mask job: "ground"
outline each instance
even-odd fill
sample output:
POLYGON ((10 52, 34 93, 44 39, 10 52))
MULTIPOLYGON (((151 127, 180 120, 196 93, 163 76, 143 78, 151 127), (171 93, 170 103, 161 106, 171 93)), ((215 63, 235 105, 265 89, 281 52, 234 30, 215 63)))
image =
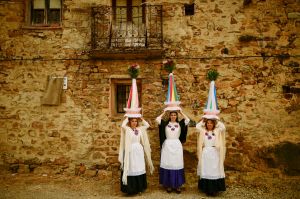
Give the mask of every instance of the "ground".
MULTIPOLYGON (((17 174, 6 173, 4 174, 0 174, 0 198, 7 199, 53 199, 58 198, 69 199, 77 199, 82 198, 86 199, 113 198, 123 198, 127 196, 119 191, 119 179, 115 176, 110 180, 102 181, 98 178, 94 178, 62 174, 53 175, 17 174)), ((267 175, 263 173, 253 177, 253 175, 233 174, 228 178, 227 191, 218 195, 216 198, 253 199, 276 198, 281 199, 296 198, 294 199, 300 198, 300 177, 294 177, 267 175)), ((142 198, 169 199, 177 198, 186 199, 194 199, 209 198, 204 194, 199 192, 197 188, 196 179, 191 183, 191 180, 188 180, 181 194, 172 193, 168 193, 158 185, 156 177, 149 177, 148 180, 149 188, 143 193, 132 197, 132 198, 142 198)))

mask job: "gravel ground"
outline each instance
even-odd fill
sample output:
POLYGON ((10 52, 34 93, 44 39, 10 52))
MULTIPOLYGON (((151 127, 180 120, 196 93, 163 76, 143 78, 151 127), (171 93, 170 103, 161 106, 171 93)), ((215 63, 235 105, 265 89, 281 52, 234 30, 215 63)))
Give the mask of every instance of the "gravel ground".
MULTIPOLYGON (((119 187, 118 179, 110 181, 102 182, 98 179, 94 178, 87 178, 75 176, 58 175, 50 176, 45 176, 29 174, 17 174, 15 175, 9 174, 0 175, 0 198, 7 199, 52 199, 56 198, 71 199, 77 199, 82 198, 86 199, 113 198, 143 198, 147 199, 151 198, 160 199, 171 199, 175 198, 188 199, 193 199, 210 198, 198 191, 196 183, 187 183, 183 189, 182 194, 170 193, 166 193, 157 183, 153 183, 158 179, 154 180, 150 178, 148 179, 149 187, 144 193, 134 196, 127 196, 120 192, 119 187)), ((277 178, 265 179, 262 177, 259 183, 256 177, 256 182, 247 184, 234 182, 227 185, 227 191, 220 194, 213 198, 256 199, 267 199, 271 198, 286 199, 291 198, 300 199, 300 182, 299 177, 295 178, 277 178)))

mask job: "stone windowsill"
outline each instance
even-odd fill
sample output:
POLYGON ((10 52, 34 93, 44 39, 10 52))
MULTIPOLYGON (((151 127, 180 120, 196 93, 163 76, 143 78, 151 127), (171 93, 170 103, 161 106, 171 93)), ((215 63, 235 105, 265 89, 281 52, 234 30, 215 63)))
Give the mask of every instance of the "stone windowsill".
POLYGON ((125 119, 124 115, 126 114, 124 113, 116 113, 114 114, 109 116, 110 120, 119 121, 123 121, 125 119))
POLYGON ((29 25, 25 25, 21 27, 23 28, 21 29, 34 30, 61 30, 62 28, 62 26, 37 26, 29 25))

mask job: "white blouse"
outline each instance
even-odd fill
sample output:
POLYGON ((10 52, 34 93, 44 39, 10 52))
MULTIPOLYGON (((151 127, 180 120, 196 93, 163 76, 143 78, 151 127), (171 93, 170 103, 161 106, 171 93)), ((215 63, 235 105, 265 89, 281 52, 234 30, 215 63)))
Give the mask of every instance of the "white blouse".
MULTIPOLYGON (((173 122, 169 121, 168 125, 166 125, 165 130, 166 134, 166 138, 169 139, 179 139, 181 130, 180 126, 178 122, 173 122)), ((156 119, 156 121, 160 126, 161 122, 162 118, 163 117, 159 116, 156 119)), ((184 119, 185 125, 188 125, 190 121, 190 119, 186 117, 185 116, 185 121, 184 119)))
POLYGON ((215 147, 216 136, 214 132, 210 131, 206 131, 208 132, 205 132, 204 143, 204 147, 215 147))

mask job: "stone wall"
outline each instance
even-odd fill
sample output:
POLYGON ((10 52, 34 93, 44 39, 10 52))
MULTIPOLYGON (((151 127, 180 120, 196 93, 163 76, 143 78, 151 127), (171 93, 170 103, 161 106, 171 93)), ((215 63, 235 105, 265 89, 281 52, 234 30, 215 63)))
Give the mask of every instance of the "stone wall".
MULTIPOLYGON (((229 1, 195 0, 195 14, 191 16, 184 16, 184 5, 191 1, 152 1, 150 3, 163 5, 163 24, 165 57, 171 57, 176 60, 175 80, 184 110, 193 121, 199 121, 206 100, 209 83, 205 77, 209 68, 216 68, 221 75, 216 83, 221 116, 227 128, 227 150, 226 171, 245 171, 278 169, 287 168, 300 154, 285 160, 277 149, 299 151, 300 135, 299 94, 295 92, 285 94, 281 86, 292 83, 295 88, 299 88, 300 38, 299 40, 300 10, 299 1, 294 0, 279 1, 275 0, 255 1, 243 6, 243 1, 233 0, 229 1), (282 147, 282 143, 290 143, 286 147, 282 147)), ((122 115, 112 116, 110 108, 111 79, 117 77, 128 77, 126 71, 132 60, 95 60, 89 58, 88 52, 91 48, 91 6, 98 5, 98 1, 75 1, 65 0, 63 4, 63 17, 62 28, 34 29, 26 27, 25 14, 25 5, 22 0, 0 1, 0 84, 1 88, 0 103, 0 164, 14 172, 55 173, 69 172, 74 173, 86 172, 88 176, 100 175, 105 177, 111 174, 105 172, 118 167, 117 159, 122 115), (41 106, 41 98, 45 90, 47 75, 68 76, 68 89, 64 91, 61 106, 41 106)), ((161 59, 155 60, 133 60, 141 66, 142 91, 142 105, 144 118, 152 125, 148 131, 151 142, 153 160, 157 169, 159 164, 159 144, 157 127, 153 119, 161 113, 167 89, 162 83, 161 74, 161 59)), ((196 129, 191 125, 187 141, 184 145, 185 162, 188 175, 194 175, 196 166, 196 129)), ((299 168, 292 166, 293 171, 286 174, 299 175, 299 168)), ((110 0, 102 1, 104 5, 110 5, 110 0)))

